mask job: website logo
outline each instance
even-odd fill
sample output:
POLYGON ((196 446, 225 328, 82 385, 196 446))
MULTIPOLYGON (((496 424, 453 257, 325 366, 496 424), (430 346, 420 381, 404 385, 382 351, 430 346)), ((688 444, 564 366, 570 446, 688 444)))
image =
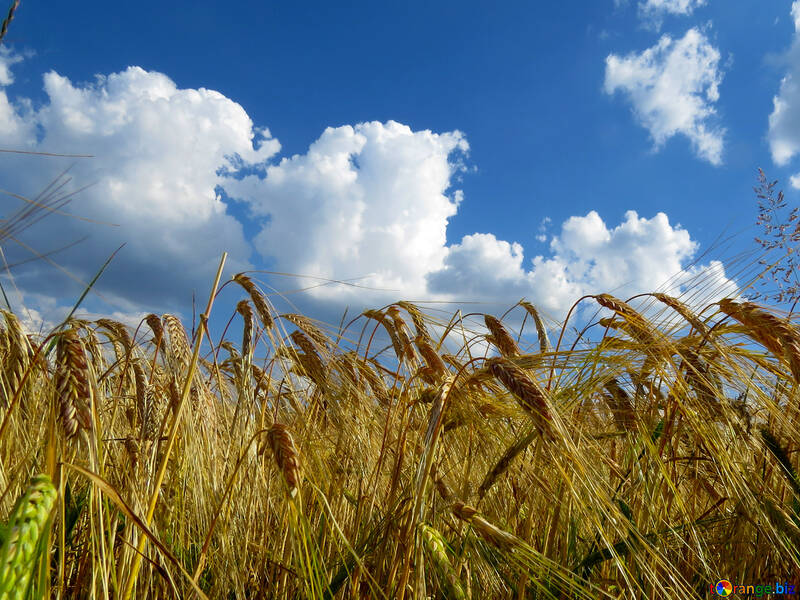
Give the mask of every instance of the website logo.
POLYGON ((800 594, 800 586, 786 581, 763 585, 743 585, 735 584, 726 579, 722 579, 714 584, 710 585, 711 592, 721 597, 727 597, 733 594, 740 594, 750 598, 760 598, 767 596, 778 595, 779 597, 794 596, 800 594))
POLYGON ((725 597, 731 595, 733 592, 733 586, 730 581, 723 579, 715 583, 715 591, 717 595, 725 597))

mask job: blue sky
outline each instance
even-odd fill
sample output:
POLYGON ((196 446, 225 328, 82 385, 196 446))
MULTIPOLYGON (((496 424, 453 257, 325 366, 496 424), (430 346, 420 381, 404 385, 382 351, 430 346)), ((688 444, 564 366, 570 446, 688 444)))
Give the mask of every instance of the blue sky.
MULTIPOLYGON (((358 278, 363 287, 327 286, 291 298, 300 308, 335 323, 344 308, 376 307, 397 299, 482 301, 489 312, 503 310, 524 296, 558 319, 582 293, 609 291, 623 297, 655 288, 678 274, 667 290, 678 295, 692 276, 705 276, 722 295, 738 283, 707 255, 692 265, 721 233, 742 233, 727 254, 752 249, 756 206, 752 191, 758 166, 780 180, 790 204, 798 204, 791 177, 800 171, 800 53, 794 17, 800 18, 800 3, 782 1, 766 4, 713 0, 614 0, 549 3, 406 2, 400 8, 382 3, 242 3, 233 7, 205 1, 164 3, 154 11, 133 3, 34 4, 23 1, 0 53, 0 148, 95 155, 91 160, 1 155, 2 189, 32 197, 68 166, 72 179, 65 190, 94 184, 74 197, 67 210, 117 227, 52 215, 25 232, 23 241, 43 252, 88 236, 87 240, 51 258, 78 280, 86 281, 118 244, 127 243, 86 303, 86 310, 135 322, 146 311, 190 313, 191 292, 205 296, 220 251, 230 251, 230 271, 266 269, 332 279, 358 278)), ((31 319, 58 319, 80 292, 80 285, 49 263, 35 262, 14 269, 13 301, 31 309, 31 319)), ((256 279, 279 290, 290 290, 316 282, 255 274, 256 279)), ((10 262, 24 260, 30 252, 9 240, 3 248, 10 262)), ((18 201, 5 197, 6 213, 19 207, 18 201)))

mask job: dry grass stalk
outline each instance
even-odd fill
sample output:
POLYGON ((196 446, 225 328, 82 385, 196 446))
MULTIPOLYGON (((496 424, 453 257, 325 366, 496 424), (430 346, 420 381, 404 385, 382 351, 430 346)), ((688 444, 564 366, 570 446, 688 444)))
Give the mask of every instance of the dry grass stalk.
POLYGON ((286 426, 276 423, 270 427, 268 434, 268 440, 276 463, 287 485, 289 495, 292 499, 298 494, 300 481, 299 462, 299 456, 292 437, 286 426))
POLYGON ((486 338, 497 347, 502 355, 507 358, 516 357, 520 355, 518 346, 502 323, 496 318, 488 314, 484 316, 485 325, 492 334, 486 338))
POLYGON ((88 369, 84 351, 81 341, 74 329, 67 329, 59 337, 57 346, 56 375, 56 391, 60 420, 67 439, 74 437, 81 429, 90 430, 92 425, 92 418, 89 406, 91 393, 88 375, 88 369))
POLYGON ((232 279, 248 292, 251 299, 264 328, 269 329, 273 326, 274 322, 271 315, 271 311, 268 302, 249 277, 243 273, 238 273, 232 279))
POLYGON ((34 570, 40 539, 46 528, 57 497, 57 492, 48 475, 42 474, 33 478, 28 487, 15 504, 9 517, 0 556, 0 598, 12 600, 23 600, 34 570))

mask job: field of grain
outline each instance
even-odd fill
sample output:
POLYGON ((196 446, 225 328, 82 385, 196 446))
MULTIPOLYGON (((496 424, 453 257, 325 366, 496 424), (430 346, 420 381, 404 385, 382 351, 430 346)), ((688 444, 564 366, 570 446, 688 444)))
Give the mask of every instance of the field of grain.
POLYGON ((0 335, 0 501, 6 520, 0 554, 0 593, 3 597, 104 598, 704 598, 715 581, 783 582, 800 572, 800 484, 795 467, 800 413, 800 333, 792 319, 743 300, 723 300, 695 310, 667 294, 646 295, 642 307, 602 293, 579 302, 602 311, 578 337, 564 328, 547 330, 535 307, 521 301, 504 317, 455 314, 448 320, 405 301, 368 312, 335 327, 276 310, 248 273, 217 283, 193 338, 174 315, 149 315, 135 331, 109 319, 68 321, 45 337, 26 335, 16 315, 3 311, 0 335), (203 327, 208 310, 230 313, 236 340, 203 327))

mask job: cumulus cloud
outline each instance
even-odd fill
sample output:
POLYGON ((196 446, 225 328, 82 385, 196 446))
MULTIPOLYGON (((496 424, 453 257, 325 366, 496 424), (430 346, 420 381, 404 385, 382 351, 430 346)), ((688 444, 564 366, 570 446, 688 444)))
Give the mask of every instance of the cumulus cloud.
MULTIPOLYGON (((362 277, 361 284, 409 296, 422 295, 425 291, 424 274, 441 267, 446 253, 446 231, 448 219, 455 215, 462 194, 457 190, 450 191, 451 177, 461 168, 459 159, 469 148, 464 136, 458 131, 440 134, 429 131, 413 131, 405 125, 390 120, 386 124, 375 122, 326 129, 305 154, 286 158, 266 170, 265 176, 252 175, 225 185, 230 194, 248 203, 254 217, 270 216, 255 240, 257 251, 286 269, 308 275, 341 279, 362 277)), ((317 289, 315 295, 345 297, 359 294, 357 289, 339 286, 317 289)))
MULTIPOLYGON (((697 248, 687 232, 660 213, 648 220, 630 211, 616 227, 607 225, 597 212, 569 218, 550 237, 549 253, 526 262, 523 246, 480 231, 448 245, 446 227, 464 199, 455 185, 470 148, 461 132, 419 131, 393 120, 327 128, 302 154, 278 158, 279 144, 266 129, 256 127, 240 104, 208 89, 182 89, 166 76, 135 67, 79 85, 52 71, 43 77, 47 99, 35 108, 29 100, 8 98, 13 58, 0 54, 0 147, 52 152, 89 153, 96 158, 76 161, 71 172, 76 182, 95 184, 75 197, 71 212, 120 225, 112 228, 53 214, 30 230, 29 243, 42 252, 89 234, 89 241, 57 255, 59 264, 86 281, 120 242, 128 242, 96 288, 113 305, 117 319, 134 324, 144 311, 183 308, 192 289, 203 296, 222 250, 230 252, 230 271, 266 265, 283 272, 356 283, 359 287, 325 284, 309 292, 311 308, 324 308, 334 320, 346 305, 374 306, 400 299, 479 300, 508 303, 524 296, 558 318, 582 294, 609 291, 623 295, 657 288, 676 273, 685 279, 712 267, 683 268, 697 248)), ((77 295, 51 267, 37 261, 16 273, 16 302, 33 308, 26 320, 57 322, 77 295)), ((64 163, 9 154, 0 165, 5 188, 31 195, 58 174, 64 163)), ((10 263, 30 257, 26 251, 7 243, 4 250, 10 263)), ((675 294, 683 288, 679 279, 666 288, 675 294)), ((544 219, 538 234, 547 234, 550 222, 544 219)), ((726 282, 724 270, 713 275, 726 282)))
POLYGON ((610 229, 596 211, 591 211, 585 216, 573 216, 562 224, 560 233, 551 240, 551 256, 535 256, 527 269, 524 263, 522 246, 498 240, 491 234, 466 235, 461 243, 449 247, 444 269, 428 275, 431 290, 452 296, 464 295, 483 300, 497 299, 501 294, 527 297, 554 316, 562 318, 571 304, 582 295, 607 291, 624 297, 658 289, 674 294, 681 294, 689 280, 702 279, 704 274, 717 280, 709 289, 728 291, 736 287, 725 276, 720 264, 684 269, 683 265, 696 251, 697 245, 683 228, 671 225, 665 213, 659 213, 650 219, 639 217, 635 211, 628 211, 623 222, 610 229))
POLYGON ((768 140, 773 161, 778 165, 786 165, 800 150, 800 1, 794 1, 791 8, 795 31, 791 47, 787 54, 788 71, 781 81, 778 93, 773 97, 773 110, 769 117, 768 140))
POLYGON ((722 163, 724 129, 712 123, 716 112, 714 105, 719 98, 719 88, 723 75, 719 65, 720 54, 699 28, 691 28, 682 38, 675 40, 668 35, 662 36, 656 45, 639 53, 634 52, 625 56, 613 54, 607 56, 604 87, 606 94, 623 93, 629 100, 636 118, 649 132, 657 149, 673 136, 680 134, 688 138, 697 156, 715 165, 722 163))
POLYGON ((646 0, 639 2, 638 6, 639 14, 649 25, 656 29, 660 29, 665 15, 688 16, 692 14, 695 9, 705 4, 707 0, 646 0))
MULTIPOLYGON (((222 251, 229 251, 231 270, 250 266, 251 247, 243 234, 242 224, 230 214, 217 189, 227 179, 221 169, 238 161, 259 164, 275 154, 280 147, 266 129, 257 129, 241 106, 219 93, 208 89, 181 89, 165 75, 131 67, 122 72, 97 77, 93 83, 78 85, 53 71, 44 75, 43 82, 47 100, 35 111, 24 98, 11 103, 6 89, 0 90, 0 147, 58 153, 78 153, 95 155, 74 164, 70 173, 76 185, 94 184, 74 197, 70 209, 76 214, 119 225, 113 228, 53 215, 30 229, 27 243, 42 252, 89 234, 88 240, 57 256, 62 267, 86 282, 114 248, 122 242, 127 244, 98 283, 97 290, 125 310, 187 301, 193 289, 210 280, 222 251)), ((0 170, 6 189, 31 197, 64 169, 65 160, 5 155, 0 170)), ((17 272, 18 284, 29 292, 66 295, 81 288, 65 288, 65 279, 39 261, 17 272)), ((14 82, 7 71, 14 59, 4 54, 0 76, 6 86, 14 82)), ((25 250, 9 244, 10 262, 30 256, 25 250)))

